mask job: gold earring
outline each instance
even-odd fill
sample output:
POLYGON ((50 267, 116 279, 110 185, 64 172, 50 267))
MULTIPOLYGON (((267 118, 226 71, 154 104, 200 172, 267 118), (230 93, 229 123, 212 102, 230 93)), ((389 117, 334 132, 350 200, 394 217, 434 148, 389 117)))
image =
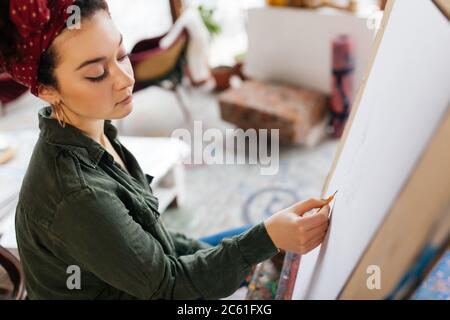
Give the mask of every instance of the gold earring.
POLYGON ((64 117, 65 114, 61 106, 62 102, 58 102, 54 104, 53 107, 55 114, 56 117, 60 125, 64 128, 66 124, 64 117), (62 115, 61 117, 61 113, 62 111, 62 115))

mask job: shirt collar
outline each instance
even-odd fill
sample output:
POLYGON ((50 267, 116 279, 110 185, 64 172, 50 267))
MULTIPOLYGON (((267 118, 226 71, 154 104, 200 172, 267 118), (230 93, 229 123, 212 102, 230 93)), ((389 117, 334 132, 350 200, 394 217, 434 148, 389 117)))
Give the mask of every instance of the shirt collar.
MULTIPOLYGON (((88 165, 95 168, 99 162, 106 150, 97 142, 85 134, 79 129, 67 123, 63 129, 57 120, 50 117, 51 113, 51 107, 48 106, 40 109, 38 115, 39 119, 40 137, 42 138, 48 143, 59 146, 72 152, 82 161, 88 165)), ((105 120, 104 128, 104 132, 111 142, 117 138, 117 130, 110 120, 105 120)))

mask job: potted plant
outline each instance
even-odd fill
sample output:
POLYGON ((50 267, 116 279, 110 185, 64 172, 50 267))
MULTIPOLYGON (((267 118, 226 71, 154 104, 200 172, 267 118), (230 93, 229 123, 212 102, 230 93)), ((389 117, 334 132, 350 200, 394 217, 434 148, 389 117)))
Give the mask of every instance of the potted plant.
POLYGON ((198 5, 198 9, 201 17, 205 25, 209 32, 212 37, 216 36, 221 33, 222 30, 220 25, 213 18, 215 9, 210 8, 206 8, 202 5, 198 5))
MULTIPOLYGON (((229 66, 223 65, 215 67, 211 69, 211 73, 216 83, 215 90, 220 91, 224 90, 230 87, 230 80, 233 75, 237 75, 243 78, 241 70, 242 66, 242 62, 244 55, 240 54, 235 57, 236 64, 233 66, 229 66)), ((211 8, 207 8, 203 5, 199 5, 198 8, 201 17, 205 26, 209 32, 211 38, 218 36, 222 31, 220 24, 214 19, 214 15, 215 9, 211 8)), ((204 82, 198 83, 194 82, 191 77, 191 82, 196 86, 202 85, 204 82)), ((186 73, 189 75, 189 72, 186 73)))
MULTIPOLYGON (((216 84, 215 90, 219 91, 224 90, 228 88, 230 79, 234 71, 233 67, 227 66, 217 66, 212 69, 211 72, 216 84)), ((215 9, 208 9, 201 5, 198 8, 203 21, 210 34, 212 38, 220 34, 222 30, 220 25, 213 18, 215 9)))

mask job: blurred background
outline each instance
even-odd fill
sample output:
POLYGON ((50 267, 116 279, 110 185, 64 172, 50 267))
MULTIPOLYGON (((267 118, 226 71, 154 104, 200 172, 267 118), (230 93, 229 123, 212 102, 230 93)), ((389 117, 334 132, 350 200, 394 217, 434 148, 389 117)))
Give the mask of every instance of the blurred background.
MULTIPOLYGON (((259 222, 279 210, 301 200, 322 196, 322 188, 332 163, 355 95, 363 79, 383 13, 385 1, 369 0, 349 1, 189 0, 108 0, 112 17, 123 34, 126 47, 130 52, 136 79, 133 111, 128 117, 114 122, 118 129, 123 144, 135 154, 145 172, 155 177, 152 186, 160 200, 160 210, 166 226, 194 237, 201 237, 230 228, 259 222), (276 160, 277 172, 272 175, 261 175, 261 163, 225 165, 191 161, 198 155, 202 156, 209 141, 205 141, 202 133, 209 129, 219 130, 225 138, 233 135, 233 129, 280 129, 280 151, 276 160), (183 141, 171 137, 180 128, 191 135, 183 141)), ((21 183, 38 131, 37 111, 45 104, 25 90, 14 85, 6 75, 0 75, 0 245, 15 248, 14 211, 21 183)), ((243 288, 229 298, 246 299, 275 298, 282 260, 259 266, 258 274, 263 280, 254 275, 250 289, 243 288)), ((248 151, 214 141, 211 150, 249 158, 248 151)))

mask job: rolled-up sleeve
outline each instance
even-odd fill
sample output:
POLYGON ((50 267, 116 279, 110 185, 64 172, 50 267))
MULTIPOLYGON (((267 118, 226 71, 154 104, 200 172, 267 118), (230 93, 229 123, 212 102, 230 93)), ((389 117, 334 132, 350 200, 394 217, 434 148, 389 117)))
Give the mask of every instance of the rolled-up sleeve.
POLYGON ((125 206, 118 198, 107 192, 87 188, 68 195, 59 205, 53 225, 53 232, 57 236, 64 251, 78 261, 81 269, 85 269, 112 286, 141 299, 194 299, 201 298, 212 299, 226 296, 234 292, 250 270, 251 266, 275 255, 278 251, 268 235, 263 222, 242 234, 233 238, 223 240, 218 246, 197 250, 194 254, 180 255, 167 255, 159 241, 135 222, 125 206))

